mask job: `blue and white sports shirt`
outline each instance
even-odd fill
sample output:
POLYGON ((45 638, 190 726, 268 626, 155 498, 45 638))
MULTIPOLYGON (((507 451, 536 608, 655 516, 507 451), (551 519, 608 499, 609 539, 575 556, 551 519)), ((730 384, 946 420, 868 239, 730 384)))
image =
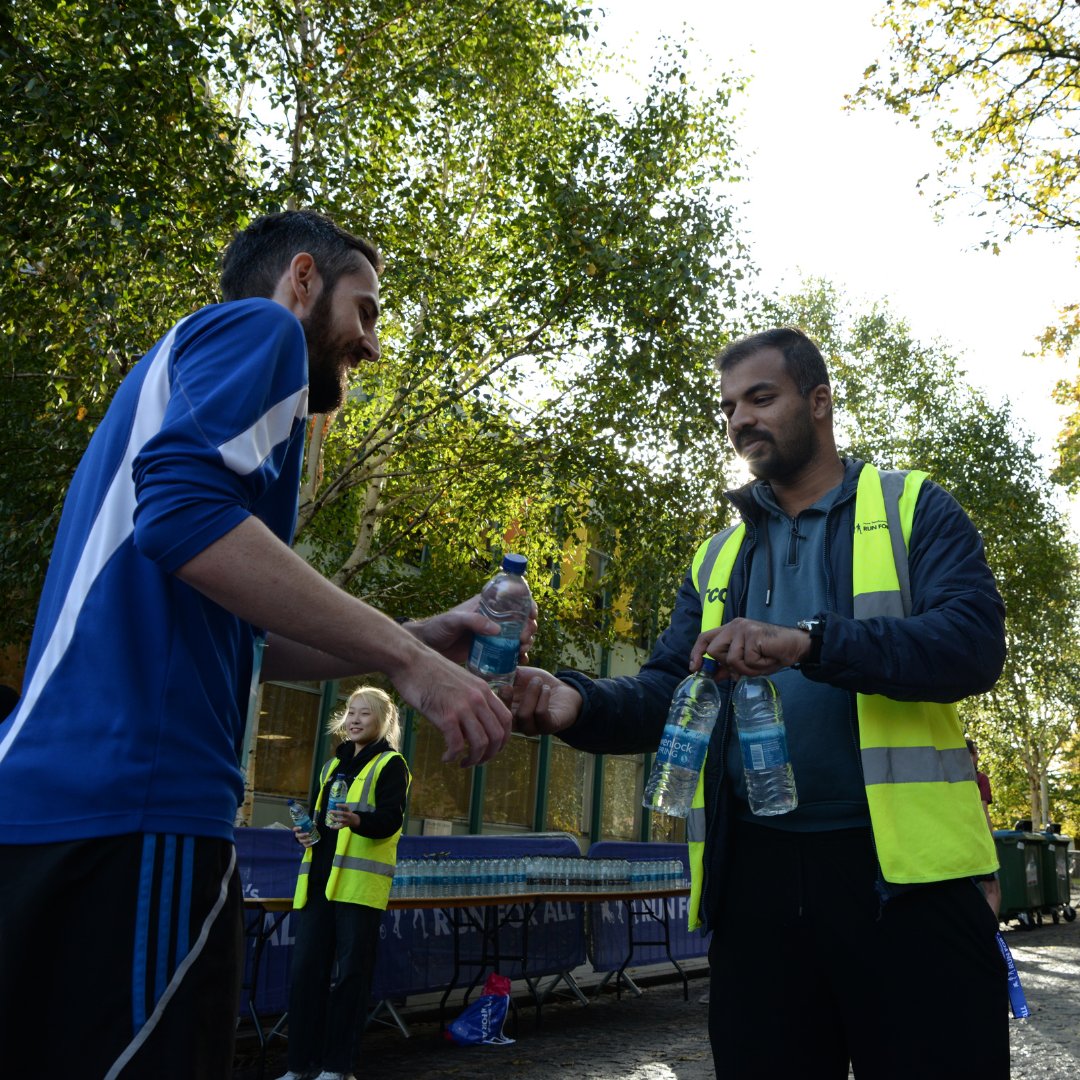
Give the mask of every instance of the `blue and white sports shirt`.
POLYGON ((301 324, 287 309, 269 300, 257 299, 210 306, 180 321, 134 368, 121 385, 75 474, 67 496, 32 638, 22 700, 0 731, 0 843, 40 843, 137 832, 165 832, 229 838, 243 789, 238 761, 257 631, 172 575, 178 568, 253 514, 288 544, 295 529, 308 393, 306 344, 301 324))

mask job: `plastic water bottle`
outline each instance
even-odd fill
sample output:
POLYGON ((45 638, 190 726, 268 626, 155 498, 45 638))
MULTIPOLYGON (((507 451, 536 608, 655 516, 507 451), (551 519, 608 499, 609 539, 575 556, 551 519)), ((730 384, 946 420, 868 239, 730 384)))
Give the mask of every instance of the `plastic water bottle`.
POLYGON ((471 672, 483 679, 494 689, 513 684, 519 656, 521 632, 531 613, 532 603, 531 591, 524 576, 528 560, 522 555, 506 554, 501 562, 502 569, 481 589, 480 612, 493 621, 502 625, 499 635, 474 635, 467 666, 471 672))
POLYGON ((332 813, 347 801, 348 785, 345 775, 338 773, 330 788, 326 812, 326 826, 332 829, 339 829, 344 827, 331 817, 332 813))
POLYGON ((295 800, 289 799, 287 804, 290 815, 294 823, 301 831, 309 834, 311 844, 319 841, 319 833, 317 827, 305 807, 295 800))
POLYGON ((694 793, 720 706, 720 693, 713 677, 717 669, 716 661, 706 655, 699 671, 684 679, 675 691, 663 734, 645 790, 643 800, 643 807, 674 817, 686 817, 689 813, 694 793))
POLYGON ((396 898, 409 899, 415 897, 415 886, 414 881, 415 865, 412 860, 405 859, 398 862, 392 882, 391 894, 396 898))
POLYGON ((798 804, 794 775, 788 752, 781 700, 775 685, 766 677, 742 677, 736 685, 733 696, 735 717, 740 741, 749 806, 753 814, 760 816, 774 816, 791 812, 798 804))

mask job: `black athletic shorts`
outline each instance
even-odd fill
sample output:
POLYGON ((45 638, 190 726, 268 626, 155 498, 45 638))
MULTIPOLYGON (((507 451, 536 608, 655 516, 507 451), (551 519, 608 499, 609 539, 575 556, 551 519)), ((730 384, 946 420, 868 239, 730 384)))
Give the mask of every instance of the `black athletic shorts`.
POLYGON ((81 841, 0 847, 0 1076, 61 1076, 67 1079, 227 1080, 231 1073, 243 955, 242 899, 233 843, 211 838, 155 834, 134 834, 81 841))

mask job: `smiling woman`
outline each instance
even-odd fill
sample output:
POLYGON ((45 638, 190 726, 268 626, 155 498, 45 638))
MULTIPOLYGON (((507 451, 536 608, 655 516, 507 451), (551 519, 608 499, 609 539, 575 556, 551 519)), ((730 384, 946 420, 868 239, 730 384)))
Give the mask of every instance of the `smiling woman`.
POLYGON ((348 1076, 356 1060, 363 1013, 370 993, 381 915, 385 911, 396 864, 410 778, 405 760, 396 749, 400 736, 397 709, 387 692, 373 686, 360 686, 350 694, 345 710, 331 722, 331 732, 342 739, 321 771, 319 791, 311 817, 327 827, 320 837, 294 828, 297 839, 305 848, 294 900, 297 918, 290 988, 289 1078, 348 1076), (330 809, 331 788, 340 785, 348 794, 336 793, 330 809), (336 961, 338 978, 331 989, 330 975, 336 961))

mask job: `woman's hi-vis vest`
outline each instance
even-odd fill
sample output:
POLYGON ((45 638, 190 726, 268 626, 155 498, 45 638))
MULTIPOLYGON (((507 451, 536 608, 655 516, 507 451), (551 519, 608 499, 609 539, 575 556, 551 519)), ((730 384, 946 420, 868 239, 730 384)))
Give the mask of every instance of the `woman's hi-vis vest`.
MULTIPOLYGON (((322 842, 336 834, 336 849, 325 892, 328 900, 359 904, 382 910, 386 909, 397 860, 397 850, 401 829, 385 840, 362 837, 346 827, 339 830, 321 829, 322 842)), ((390 758, 402 756, 395 751, 386 751, 377 755, 361 769, 351 783, 347 796, 347 808, 359 814, 374 812, 376 803, 375 791, 379 775, 390 758)), ((301 908, 306 904, 308 879, 313 853, 310 847, 305 850, 299 872, 294 899, 294 908, 301 908)), ((320 789, 316 817, 320 823, 324 818, 324 800, 326 779, 339 767, 339 759, 333 758, 325 765, 320 776, 320 789)), ((407 784, 412 781, 407 769, 407 784)))
MULTIPOLYGON (((885 881, 896 884, 922 883, 992 873, 998 864, 955 704, 896 701, 880 695, 857 694, 861 762, 878 860, 885 881)), ((918 492, 927 475, 922 472, 881 472, 865 464, 858 478, 853 545, 853 614, 856 619, 909 616, 911 608, 908 547, 918 492)), ((691 569, 702 599, 702 631, 722 625, 727 589, 734 563, 745 536, 744 523, 718 533, 698 549, 691 569)), ((705 831, 704 768, 698 782, 687 827, 691 874, 690 929, 699 927, 705 831)))

